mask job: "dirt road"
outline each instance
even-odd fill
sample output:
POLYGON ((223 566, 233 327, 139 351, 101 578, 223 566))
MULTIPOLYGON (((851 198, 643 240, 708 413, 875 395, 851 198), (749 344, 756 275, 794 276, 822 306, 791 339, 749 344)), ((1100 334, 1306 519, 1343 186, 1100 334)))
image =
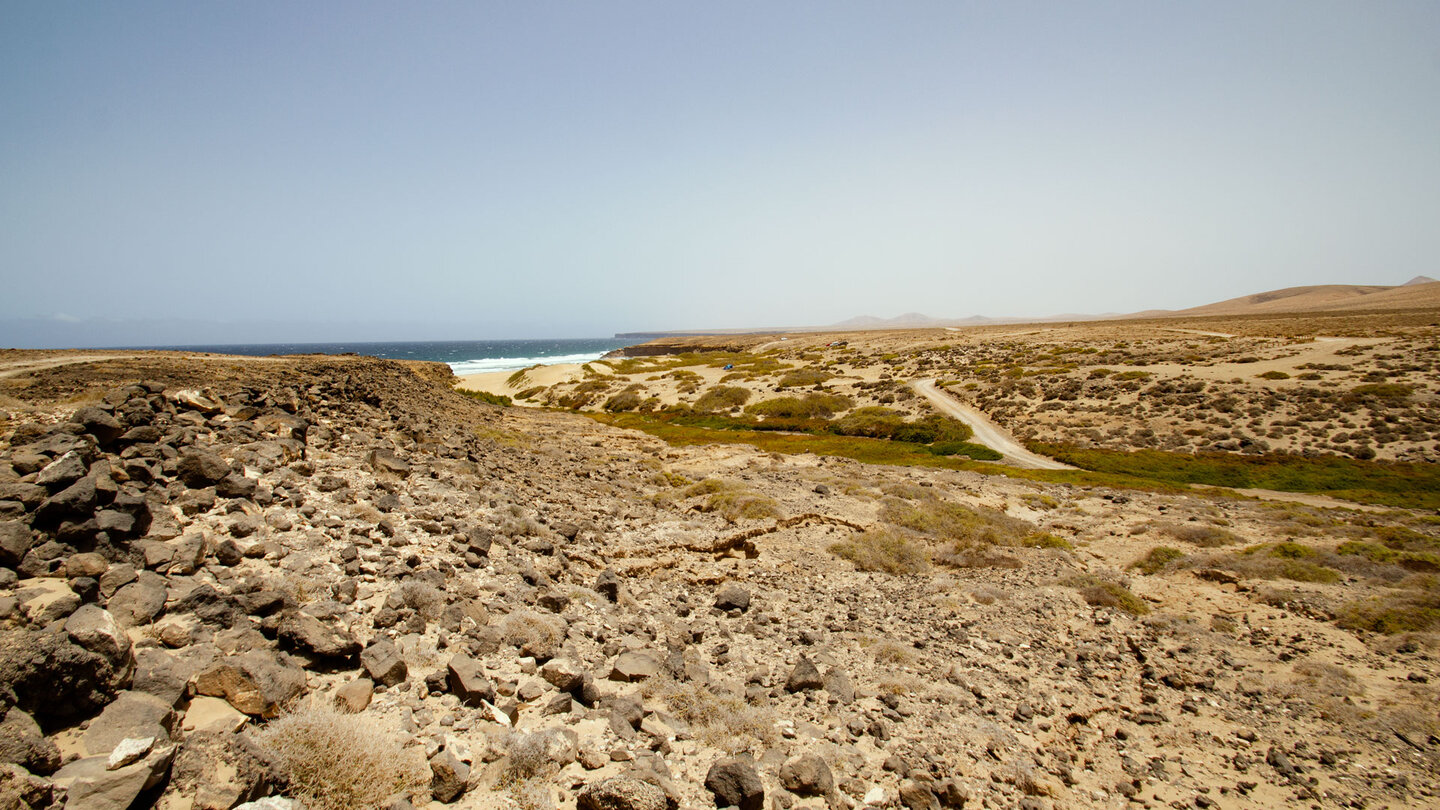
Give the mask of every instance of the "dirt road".
POLYGON ((34 358, 5 362, 0 362, 0 378, 15 376, 42 369, 74 364, 132 358, 137 355, 123 354, 101 354, 89 355, 82 354, 55 357, 39 358, 34 358))
POLYGON ((925 397, 944 413, 969 424, 973 428, 975 440, 990 447, 1003 455, 1003 461, 1014 466, 1032 469, 1063 470, 1075 468, 1050 458, 1030 452, 1005 430, 991 421, 980 411, 959 401, 937 388, 935 379, 912 381, 911 386, 918 393, 925 397))

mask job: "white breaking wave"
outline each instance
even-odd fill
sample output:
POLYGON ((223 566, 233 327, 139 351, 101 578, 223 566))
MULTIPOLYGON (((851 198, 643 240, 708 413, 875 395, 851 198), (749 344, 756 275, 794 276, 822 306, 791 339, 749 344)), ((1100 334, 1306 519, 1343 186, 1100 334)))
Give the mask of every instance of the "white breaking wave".
POLYGON ((606 352, 590 353, 541 357, 524 357, 482 358, 448 363, 457 376, 518 370, 539 364, 547 365, 591 362, 600 359, 606 352))

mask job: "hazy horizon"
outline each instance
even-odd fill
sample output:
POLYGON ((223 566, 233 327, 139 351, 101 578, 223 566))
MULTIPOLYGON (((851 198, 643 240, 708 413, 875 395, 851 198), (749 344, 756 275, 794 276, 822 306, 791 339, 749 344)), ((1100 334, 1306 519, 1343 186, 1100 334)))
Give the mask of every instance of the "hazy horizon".
POLYGON ((1160 5, 1135 2, 670 4, 666 2, 202 5, 142 2, 122 5, 8 4, 0 10, 0 345, 116 345, 531 338, 695 329, 823 326, 858 316, 1025 317, 1179 309, 1276 288, 1320 284, 1400 284, 1417 275, 1440 276, 1440 5, 1426 2, 1160 5))

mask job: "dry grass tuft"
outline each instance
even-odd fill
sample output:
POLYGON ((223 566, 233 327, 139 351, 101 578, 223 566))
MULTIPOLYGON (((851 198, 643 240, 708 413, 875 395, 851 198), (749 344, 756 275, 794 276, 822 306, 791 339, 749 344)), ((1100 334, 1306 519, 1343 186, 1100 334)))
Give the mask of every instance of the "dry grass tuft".
POLYGON ((667 678, 655 678, 646 682, 645 693, 657 697, 666 704, 676 717, 690 725, 698 740, 733 754, 764 749, 779 742, 774 713, 767 708, 750 705, 740 696, 715 690, 705 685, 692 682, 682 682, 667 678))
POLYGON ((549 657, 565 639, 565 629, 556 621, 532 610, 517 610, 507 615, 499 624, 499 629, 505 642, 518 647, 527 654, 549 657))
POLYGON ((929 554, 921 544, 900 532, 877 528, 858 533, 847 540, 836 543, 828 547, 830 552, 853 563, 858 570, 883 572, 894 575, 911 575, 922 574, 929 570, 929 554))
POLYGON ((344 714, 320 703, 303 710, 271 722, 257 734, 258 745, 272 757, 277 771, 286 779, 290 793, 312 810, 369 810, 383 806, 386 800, 398 793, 412 792, 429 783, 430 771, 419 748, 400 746, 398 732, 364 714, 344 714))
POLYGON ((1176 540, 1205 548, 1212 548, 1241 543, 1244 539, 1227 530, 1214 526, 1196 523, 1165 523, 1158 526, 1160 531, 1176 540))

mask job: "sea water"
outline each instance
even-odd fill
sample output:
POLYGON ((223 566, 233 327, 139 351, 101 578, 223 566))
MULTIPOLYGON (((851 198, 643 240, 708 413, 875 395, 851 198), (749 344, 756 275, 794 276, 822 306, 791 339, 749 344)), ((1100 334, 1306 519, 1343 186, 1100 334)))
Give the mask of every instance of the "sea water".
POLYGON ((302 354, 357 354, 389 359, 434 361, 447 363, 457 375, 518 370, 538 364, 582 363, 597 360, 606 353, 635 343, 611 338, 590 339, 555 339, 460 341, 238 344, 222 345, 150 347, 173 350, 258 356, 302 354))

